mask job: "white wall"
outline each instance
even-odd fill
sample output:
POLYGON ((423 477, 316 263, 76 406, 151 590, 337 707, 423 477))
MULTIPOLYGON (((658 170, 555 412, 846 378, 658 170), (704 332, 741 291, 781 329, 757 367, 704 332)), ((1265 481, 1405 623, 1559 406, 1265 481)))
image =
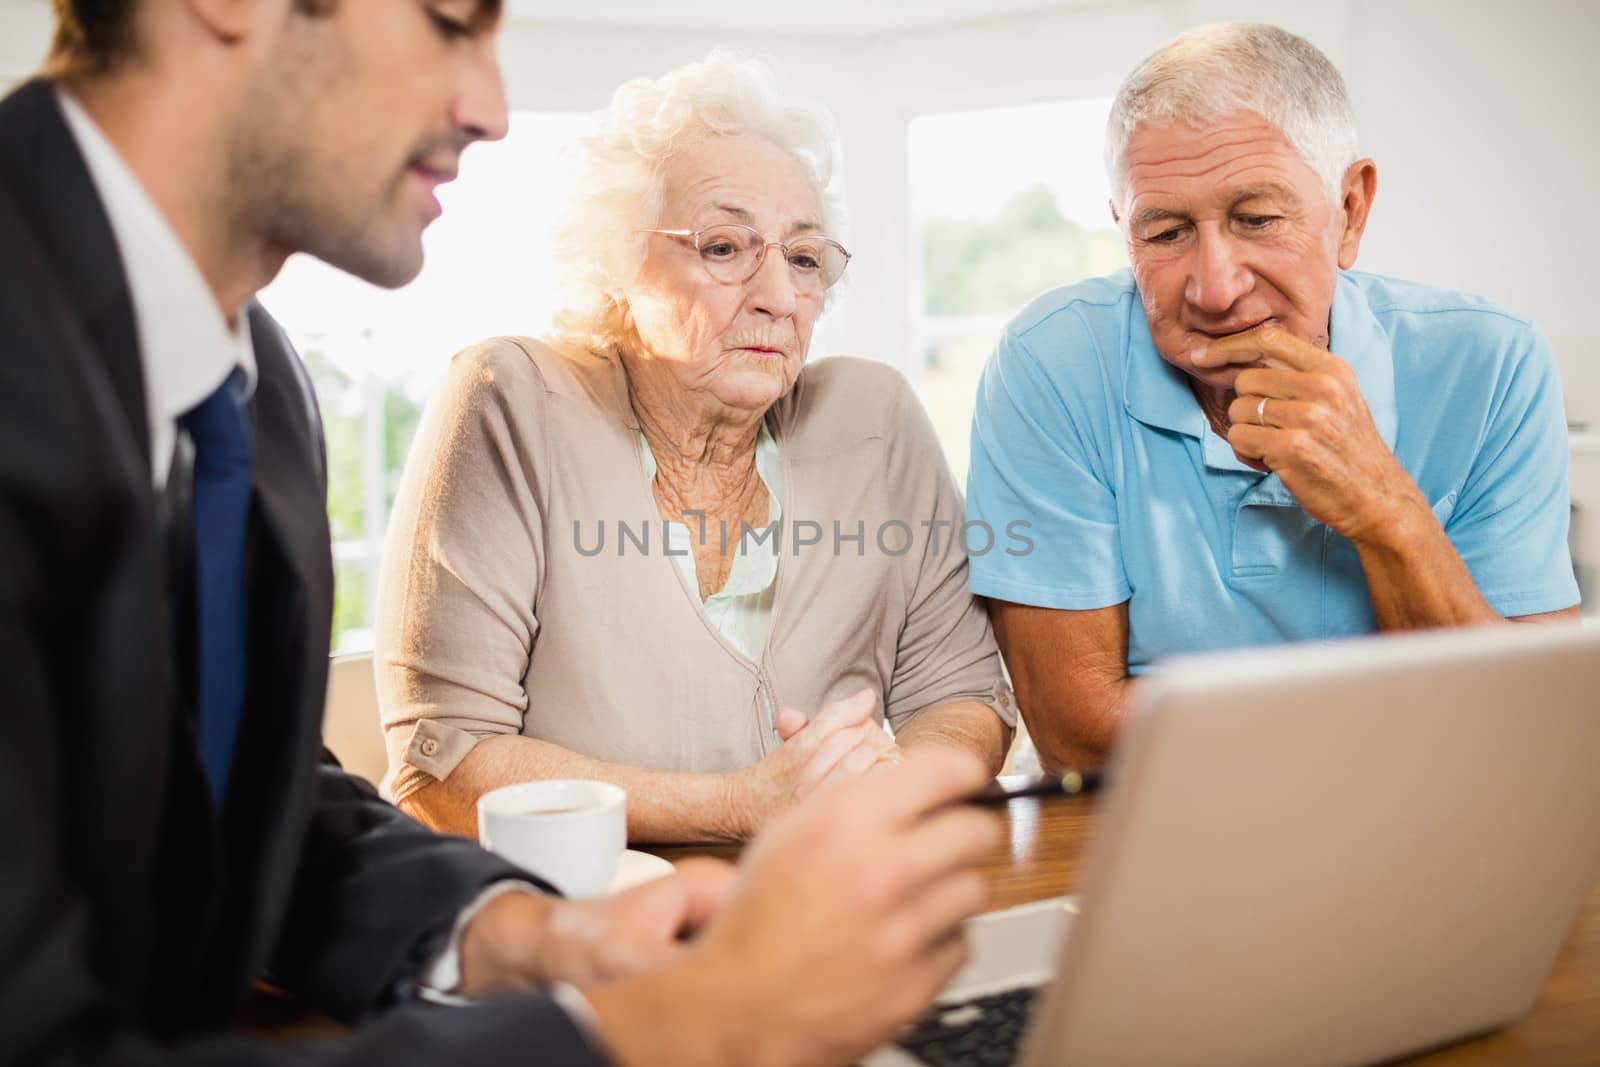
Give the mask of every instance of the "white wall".
POLYGON ((1480 292, 1536 318, 1564 363, 1569 414, 1600 429, 1600 330, 1594 315, 1600 272, 1586 224, 1600 187, 1600 132, 1595 52, 1600 45, 1600 6, 1588 0, 1534 4, 1473 4, 1435 0, 1398 4, 1361 0, 1350 6, 1354 42, 1349 72, 1367 150, 1380 164, 1380 195, 1363 261, 1383 270, 1480 292))
POLYGON ((51 22, 48 0, 0 0, 0 87, 6 87, 21 80, 37 69, 48 45, 51 22))

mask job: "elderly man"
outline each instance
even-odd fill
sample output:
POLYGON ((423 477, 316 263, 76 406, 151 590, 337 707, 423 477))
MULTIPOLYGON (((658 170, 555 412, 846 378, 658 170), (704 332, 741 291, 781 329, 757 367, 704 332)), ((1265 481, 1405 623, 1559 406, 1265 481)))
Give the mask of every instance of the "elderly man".
POLYGON ((972 560, 971 587, 987 598, 1022 709, 1046 766, 1103 761, 1139 673, 1174 653, 1416 628, 1575 618, 1578 596, 1567 549, 1567 449, 1559 382, 1549 346, 1529 321, 1477 298, 1352 270, 1378 186, 1374 161, 1357 157, 1354 122, 1340 75, 1310 43, 1269 25, 1231 24, 1201 28, 1167 43, 1129 75, 1116 97, 1106 134, 1112 213, 1124 233, 1133 270, 1046 293, 1009 324, 982 378, 974 421, 969 510, 995 527, 1027 520, 1031 552, 994 552, 972 560))

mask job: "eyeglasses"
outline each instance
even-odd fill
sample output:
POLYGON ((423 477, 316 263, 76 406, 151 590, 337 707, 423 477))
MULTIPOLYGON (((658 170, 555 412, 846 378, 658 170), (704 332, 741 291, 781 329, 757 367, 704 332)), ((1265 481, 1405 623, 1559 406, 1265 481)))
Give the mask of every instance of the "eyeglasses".
POLYGON ((808 294, 820 293, 835 284, 843 274, 852 255, 837 242, 822 236, 802 236, 789 242, 769 241, 752 227, 736 224, 723 224, 699 230, 645 229, 641 231, 690 241, 697 251, 708 273, 714 280, 728 284, 741 284, 753 278, 762 265, 768 247, 775 246, 782 250, 797 291, 808 294))

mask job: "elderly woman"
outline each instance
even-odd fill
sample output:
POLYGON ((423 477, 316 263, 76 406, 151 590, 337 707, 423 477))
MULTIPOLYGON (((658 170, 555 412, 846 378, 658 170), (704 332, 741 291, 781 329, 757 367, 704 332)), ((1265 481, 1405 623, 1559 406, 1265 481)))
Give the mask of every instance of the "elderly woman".
POLYGON ((1530 321, 1477 298, 1353 270, 1377 187, 1375 162, 1358 156, 1355 123, 1340 74, 1311 43, 1270 25, 1226 24, 1196 29, 1165 45, 1132 72, 1112 104, 1106 151, 1113 215, 1125 236, 1132 270, 1044 294, 1008 326, 979 386, 969 483, 972 512, 991 521, 1027 520, 1037 550, 1025 558, 994 553, 974 562, 971 582, 990 604, 1030 733, 1045 765, 1099 763, 1113 742, 1138 676, 1168 655, 1382 631, 1575 618, 1578 596, 1567 548, 1567 449, 1558 375, 1550 348, 1530 321))
POLYGON ((779 103, 764 67, 716 55, 657 81, 634 81, 620 88, 598 134, 580 144, 578 191, 558 243, 581 287, 549 340, 497 338, 458 355, 418 434, 392 519, 381 590, 378 677, 392 771, 385 784, 399 805, 436 828, 472 833, 477 797, 504 784, 542 778, 601 778, 626 788, 633 840, 744 839, 774 812, 833 779, 859 774, 915 745, 960 745, 999 770, 1015 716, 986 614, 967 591, 962 505, 927 418, 902 377, 884 365, 842 357, 805 365, 813 326, 850 256, 835 239, 830 127, 810 112, 779 103))

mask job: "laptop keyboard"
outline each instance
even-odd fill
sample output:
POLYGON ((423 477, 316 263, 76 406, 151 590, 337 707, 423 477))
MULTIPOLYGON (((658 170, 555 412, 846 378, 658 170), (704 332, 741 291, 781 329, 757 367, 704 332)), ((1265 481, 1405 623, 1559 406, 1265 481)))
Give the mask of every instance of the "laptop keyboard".
POLYGON ((960 1002, 938 1005, 923 1016, 896 1040, 898 1045, 932 1067, 1009 1067, 1015 1059, 1038 987, 1024 987, 960 1002))

